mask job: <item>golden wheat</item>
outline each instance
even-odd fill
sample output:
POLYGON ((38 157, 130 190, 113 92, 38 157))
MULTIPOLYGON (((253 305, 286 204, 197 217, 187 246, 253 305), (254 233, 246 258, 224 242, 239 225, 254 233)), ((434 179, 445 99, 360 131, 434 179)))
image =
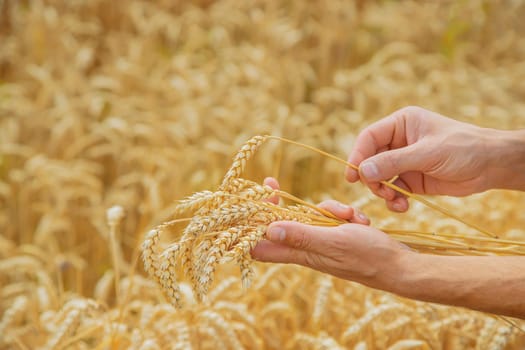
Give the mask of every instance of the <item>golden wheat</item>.
POLYGON ((78 0, 30 1, 0 0, 0 325, 0 349, 40 349, 56 344, 58 349, 213 349, 237 346, 246 349, 320 348, 399 349, 523 348, 525 337, 503 320, 472 311, 404 300, 348 282, 328 277, 296 266, 268 266, 240 258, 247 279, 254 272, 252 288, 243 289, 237 260, 252 243, 250 229, 234 237, 219 232, 196 238, 189 247, 192 274, 198 277, 205 269, 210 281, 206 288, 194 289, 197 280, 185 277, 176 244, 187 221, 171 222, 177 217, 207 216, 197 200, 187 209, 172 200, 198 193, 215 196, 213 210, 225 201, 238 206, 260 204, 263 175, 278 177, 283 192, 279 194, 287 208, 263 205, 258 220, 270 221, 293 216, 330 222, 315 210, 292 198, 303 198, 308 204, 332 197, 359 207, 375 224, 426 253, 474 254, 461 248, 469 245, 485 254, 519 254, 523 249, 524 230, 523 193, 496 190, 468 198, 432 198, 433 203, 501 238, 484 238, 473 230, 412 200, 409 213, 394 216, 363 186, 346 184, 341 176, 343 164, 324 158, 309 150, 260 139, 247 148, 251 158, 240 157, 235 161, 246 168, 239 179, 233 171, 224 191, 201 192, 221 185, 230 157, 251 135, 276 135, 341 156, 349 152, 359 130, 403 105, 417 104, 480 126, 508 129, 524 128, 525 36, 519 20, 525 13, 520 1, 501 6, 482 0, 460 2, 310 1, 139 1, 78 0), (403 305, 401 314, 383 313, 345 344, 341 335, 374 308, 395 303, 403 305), (150 280, 137 262, 144 233, 162 223, 170 223, 151 235, 148 269, 164 272, 150 280), (167 303, 157 279, 168 288, 175 286, 186 307, 177 310, 167 303), (206 252, 221 253, 223 238, 236 243, 218 261, 205 261, 206 252), (119 205, 125 214, 114 229, 108 223, 107 210, 119 205), (162 266, 164 249, 177 267, 162 266), (87 310, 83 306, 87 300, 106 306, 87 310), (221 327, 227 327, 237 343, 228 340, 221 327), (243 193, 244 199, 233 198, 229 193, 243 193), (212 321, 206 310, 221 316, 212 321), (204 304, 196 294, 207 294, 204 304))

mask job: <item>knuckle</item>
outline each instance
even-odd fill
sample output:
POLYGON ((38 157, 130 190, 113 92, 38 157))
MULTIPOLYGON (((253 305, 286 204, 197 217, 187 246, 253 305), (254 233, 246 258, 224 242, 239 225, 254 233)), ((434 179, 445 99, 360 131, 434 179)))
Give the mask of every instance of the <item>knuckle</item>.
POLYGON ((329 207, 332 200, 325 200, 321 202, 317 205, 317 206, 321 208, 326 209, 329 207))
POLYGON ((319 270, 320 266, 320 260, 318 256, 310 253, 308 253, 304 255, 303 264, 305 266, 313 268, 319 270))
POLYGON ((290 242, 293 247, 299 249, 306 249, 308 248, 310 244, 310 240, 308 238, 306 231, 302 226, 301 228, 296 231, 290 238, 290 242))
POLYGON ((401 116, 408 117, 413 116, 418 114, 424 109, 418 106, 410 105, 402 108, 399 111, 401 116))
POLYGON ((387 164, 388 168, 392 170, 396 175, 399 175, 400 167, 400 157, 399 153, 395 152, 394 152, 387 157, 386 157, 385 161, 387 164))

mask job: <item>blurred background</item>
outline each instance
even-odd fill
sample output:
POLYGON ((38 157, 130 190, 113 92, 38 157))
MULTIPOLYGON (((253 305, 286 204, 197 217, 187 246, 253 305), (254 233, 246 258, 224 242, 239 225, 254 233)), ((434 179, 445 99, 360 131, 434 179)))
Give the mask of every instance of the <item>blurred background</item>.
MULTIPOLYGON (((119 204, 126 211, 119 235, 125 261, 132 262, 146 231, 168 217, 177 200, 198 190, 216 188, 240 145, 254 135, 273 134, 312 145, 345 159, 360 129, 406 105, 418 105, 460 120, 488 127, 506 129, 525 128, 525 3, 521 1, 462 0, 458 1, 372 1, 220 0, 216 1, 0 0, 0 258, 6 268, 10 259, 28 255, 38 257, 52 286, 91 299, 98 281, 112 268, 107 243, 106 209, 119 204)), ((341 165, 305 150, 273 141, 263 147, 248 168, 248 177, 260 182, 266 176, 276 176, 285 190, 309 201, 334 198, 360 206, 378 224, 392 223, 398 227, 457 230, 457 224, 415 205, 408 214, 391 214, 360 185, 345 183, 341 165)), ((501 235, 516 238, 523 234, 525 196, 519 193, 496 191, 463 199, 438 199, 441 203, 501 235)), ((5 288, 22 281, 40 283, 38 279, 11 275, 0 269, 0 287, 3 283, 0 314, 20 295, 30 296, 29 287, 5 288)), ((58 300, 51 309, 62 306, 58 300)))

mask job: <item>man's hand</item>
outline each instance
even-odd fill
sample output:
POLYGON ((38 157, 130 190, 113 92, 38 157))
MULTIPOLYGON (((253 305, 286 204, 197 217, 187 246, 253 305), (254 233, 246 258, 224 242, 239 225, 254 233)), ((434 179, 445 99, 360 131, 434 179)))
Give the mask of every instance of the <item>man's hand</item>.
MULTIPOLYGON (((369 226, 369 221, 355 209, 339 204, 335 200, 322 203, 323 208, 350 222, 337 227, 317 227, 289 221, 273 222, 267 230, 267 240, 261 241, 252 252, 252 257, 263 262, 292 263, 301 265, 345 279, 413 299, 465 307, 487 312, 525 318, 525 303, 522 296, 525 295, 525 257, 519 256, 440 256, 418 253, 409 249, 404 245, 378 230, 369 226)), ((267 178, 264 183, 274 188, 279 188, 276 179, 267 178)), ((275 204, 280 200, 276 197, 269 200, 275 204)))
POLYGON ((349 157, 349 162, 359 166, 359 173, 351 168, 346 169, 346 179, 353 183, 361 179, 377 195, 385 199, 389 209, 400 212, 408 210, 408 203, 405 197, 378 182, 400 175, 395 184, 414 193, 462 196, 486 190, 490 188, 508 186, 510 182, 504 183, 501 178, 511 176, 506 168, 513 168, 518 160, 516 153, 521 152, 522 163, 525 163, 524 146, 525 142, 519 143, 520 137, 510 132, 482 128, 454 120, 418 107, 406 107, 371 125, 361 132, 349 157), (509 137, 519 141, 507 143, 509 137), (508 155, 512 158, 513 162, 508 162, 508 155))
POLYGON ((252 252, 252 256, 257 260, 265 262, 290 263, 301 265, 345 279, 355 281, 372 287, 384 289, 395 280, 397 264, 401 256, 408 251, 402 244, 393 240, 384 233, 369 226, 351 223, 331 228, 313 226, 291 221, 284 221, 271 224, 267 232, 267 241, 260 242, 252 252))
MULTIPOLYGON (((339 226, 330 228, 313 226, 291 221, 274 222, 270 225, 267 232, 267 240, 260 242, 252 252, 252 256, 260 261, 298 264, 342 278, 359 282, 377 288, 383 288, 394 279, 397 262, 401 255, 408 251, 406 247, 379 230, 368 226, 369 220, 356 209, 332 200, 321 203, 319 206, 329 211, 335 215, 350 222, 339 226)), ((265 179, 265 184, 278 189, 278 184, 275 179, 265 179)), ((277 197, 271 200, 276 204, 277 197)))

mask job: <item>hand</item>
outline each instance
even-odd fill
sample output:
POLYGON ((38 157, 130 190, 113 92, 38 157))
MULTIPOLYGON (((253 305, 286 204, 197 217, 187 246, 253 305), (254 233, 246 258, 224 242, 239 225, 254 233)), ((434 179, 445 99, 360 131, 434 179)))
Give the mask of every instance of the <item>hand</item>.
POLYGON ((489 130, 454 120, 418 107, 406 107, 371 125, 360 133, 348 161, 359 166, 359 173, 351 168, 346 169, 346 177, 348 181, 355 182, 360 179, 377 195, 385 199, 389 209, 400 212, 408 210, 408 203, 405 197, 378 182, 382 180, 388 180, 399 174, 399 178, 394 183, 400 187, 415 193, 426 194, 437 194, 461 196, 483 191, 489 188, 488 171, 490 161, 487 141, 489 130))
MULTIPOLYGON (((342 218, 352 221, 352 223, 330 228, 313 226, 291 221, 274 222, 269 227, 267 233, 267 240, 260 242, 252 252, 252 257, 262 262, 292 263, 301 265, 345 279, 359 282, 376 288, 387 289, 387 285, 394 280, 397 261, 405 252, 409 252, 404 245, 392 239, 384 233, 367 225, 370 221, 362 219, 362 215, 356 214, 356 210, 335 201, 326 201, 320 205, 325 209, 342 218)), ((278 184, 274 179, 267 179, 264 183, 277 189, 278 184)))

